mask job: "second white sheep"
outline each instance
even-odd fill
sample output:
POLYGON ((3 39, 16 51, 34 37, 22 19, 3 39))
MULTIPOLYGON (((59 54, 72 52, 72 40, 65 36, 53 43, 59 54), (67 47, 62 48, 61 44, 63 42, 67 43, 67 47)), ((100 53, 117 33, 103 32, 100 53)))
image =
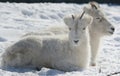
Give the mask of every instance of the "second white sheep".
POLYGON ((45 35, 42 36, 38 35, 31 35, 25 36, 25 37, 8 48, 7 49, 2 56, 2 66, 23 67, 31 67, 36 68, 36 67, 40 69, 40 68, 45 67, 56 69, 64 71, 68 71, 83 70, 87 68, 90 62, 90 55, 91 57, 90 51, 89 40, 88 25, 89 27, 92 21, 92 17, 88 15, 84 14, 84 11, 80 16, 76 15, 74 15, 66 16, 64 19, 65 24, 68 26, 69 30, 69 34, 67 35, 58 35, 54 36, 50 35, 49 36, 45 35))

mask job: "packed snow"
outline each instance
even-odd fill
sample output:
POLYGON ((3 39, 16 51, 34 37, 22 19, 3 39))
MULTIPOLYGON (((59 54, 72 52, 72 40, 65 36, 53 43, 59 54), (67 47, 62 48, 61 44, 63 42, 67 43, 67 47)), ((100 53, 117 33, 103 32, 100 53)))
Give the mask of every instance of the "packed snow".
MULTIPOLYGON (((64 25, 63 18, 64 16, 69 14, 80 13, 85 5, 86 4, 78 4, 54 3, 34 3, 30 4, 24 3, 0 3, 0 57, 2 54, 8 46, 9 46, 20 39, 25 33, 32 32, 37 32, 45 30, 48 26, 60 26, 64 25)), ((103 38, 103 40, 101 44, 100 53, 100 55, 98 61, 98 65, 95 67, 89 67, 87 70, 83 71, 64 72, 57 70, 43 67, 40 71, 36 71, 35 69, 21 68, 16 68, 12 67, 6 68, 0 68, 0 76, 106 76, 112 73, 116 72, 120 72, 120 6, 118 5, 113 5, 101 4, 101 9, 102 7, 107 17, 111 23, 115 26, 116 30, 113 36, 103 38)), ((113 76, 120 76, 120 74, 117 74, 113 76)))

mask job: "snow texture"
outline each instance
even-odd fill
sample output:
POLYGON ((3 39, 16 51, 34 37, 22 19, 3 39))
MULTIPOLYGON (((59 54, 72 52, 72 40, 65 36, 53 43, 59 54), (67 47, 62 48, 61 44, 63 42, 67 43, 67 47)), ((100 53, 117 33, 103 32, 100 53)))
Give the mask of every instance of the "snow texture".
MULTIPOLYGON (((5 50, 7 46, 8 47, 9 46, 20 39, 23 34, 30 32, 36 32, 45 30, 47 27, 48 26, 57 25, 55 26, 60 26, 64 25, 63 20, 63 18, 65 15, 77 13, 81 12, 83 7, 86 4, 75 4, 57 3, 35 3, 31 4, 21 3, 0 3, 0 57, 5 50)), ((0 76, 106 76, 109 74, 116 72, 120 72, 120 6, 118 5, 113 5, 101 4, 101 8, 102 7, 110 22, 114 25, 116 29, 115 32, 113 36, 103 38, 102 42, 101 43, 100 53, 98 61, 98 65, 95 67, 88 67, 90 68, 86 70, 81 72, 80 71, 66 72, 58 71, 60 70, 51 69, 43 67, 40 71, 36 71, 35 69, 17 68, 12 67, 6 68, 0 68, 0 76)), ((113 76, 120 76, 120 74, 117 74, 113 76)), ((1 57, 0 59, 1 61, 1 57)))

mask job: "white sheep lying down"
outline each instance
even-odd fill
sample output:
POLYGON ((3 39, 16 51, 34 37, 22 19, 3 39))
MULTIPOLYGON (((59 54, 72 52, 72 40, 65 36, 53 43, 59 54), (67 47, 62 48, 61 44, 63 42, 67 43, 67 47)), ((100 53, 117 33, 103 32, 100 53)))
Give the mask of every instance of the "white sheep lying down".
POLYGON ((89 40, 88 27, 91 23, 92 21, 92 17, 83 13, 79 16, 78 15, 74 15, 66 16, 64 19, 65 24, 66 24, 70 30, 68 35, 58 35, 54 36, 50 35, 41 35, 43 36, 37 35, 29 35, 22 38, 24 39, 22 39, 6 49, 2 56, 2 66, 7 67, 7 66, 18 67, 29 67, 36 68, 36 67, 40 69, 40 68, 45 67, 56 69, 64 71, 68 71, 83 70, 87 68, 90 62, 90 51, 89 40))

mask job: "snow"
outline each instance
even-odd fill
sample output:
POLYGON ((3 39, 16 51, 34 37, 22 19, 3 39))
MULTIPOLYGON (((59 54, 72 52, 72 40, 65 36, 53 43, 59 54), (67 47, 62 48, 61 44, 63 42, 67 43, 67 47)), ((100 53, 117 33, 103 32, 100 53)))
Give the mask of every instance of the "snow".
MULTIPOLYGON (((11 44, 20 39, 23 34, 30 32, 35 32, 45 30, 48 26, 57 25, 55 26, 60 26, 64 25, 62 18, 66 15, 76 13, 78 13, 83 10, 82 9, 85 4, 75 4, 57 3, 34 3, 30 4, 22 3, 0 3, 0 55, 2 55, 2 54, 6 48, 7 47, 11 44)), ((120 25, 120 6, 118 5, 113 5, 109 6, 106 4, 101 4, 101 8, 102 7, 110 22, 115 26, 116 30, 113 36, 103 38, 103 40, 101 44, 99 60, 98 61, 98 65, 95 67, 90 67, 86 70, 81 72, 79 71, 68 72, 64 72, 57 70, 43 67, 40 71, 36 71, 35 69, 17 68, 12 68, 14 67, 8 68, 0 68, 0 76, 49 76, 47 75, 52 76, 105 76, 111 73, 118 72, 120 72, 120 25)), ((120 74, 117 74, 113 76, 120 76, 120 74)))

